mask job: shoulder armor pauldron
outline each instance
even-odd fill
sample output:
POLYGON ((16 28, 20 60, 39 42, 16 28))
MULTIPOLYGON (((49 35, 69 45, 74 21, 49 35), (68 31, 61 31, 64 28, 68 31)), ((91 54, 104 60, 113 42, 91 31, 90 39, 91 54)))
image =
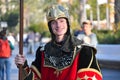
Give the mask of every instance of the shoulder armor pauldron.
POLYGON ((77 45, 77 48, 81 48, 82 46, 81 45, 77 45))
POLYGON ((95 48, 93 45, 84 43, 85 44, 81 44, 81 46, 87 46, 92 48, 94 52, 94 53, 98 53, 97 52, 96 46, 95 48))
POLYGON ((40 49, 40 51, 45 51, 43 50, 45 49, 43 45, 40 49))
POLYGON ((93 45, 85 43, 81 44, 81 46, 86 46, 90 47, 95 48, 93 45))
POLYGON ((45 49, 45 44, 41 44, 40 47, 40 51, 44 51, 45 49))

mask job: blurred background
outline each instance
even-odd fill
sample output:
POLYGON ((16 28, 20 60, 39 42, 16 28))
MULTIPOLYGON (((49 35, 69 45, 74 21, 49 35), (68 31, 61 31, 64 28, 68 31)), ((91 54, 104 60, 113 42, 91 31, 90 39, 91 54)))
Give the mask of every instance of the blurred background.
MULTIPOLYGON (((70 13, 71 29, 73 34, 81 28, 81 23, 86 20, 88 19, 92 21, 93 27, 93 32, 96 33, 98 40, 99 44, 97 47, 98 51, 97 58, 99 61, 102 69, 104 80, 119 80, 120 78, 120 58, 119 60, 120 54, 120 50, 119 52, 120 46, 120 0, 33 0, 24 0, 24 17, 23 15, 24 19, 23 18, 24 24, 22 25, 24 25, 23 29, 24 29, 23 34, 24 48, 26 53, 24 54, 28 53, 27 49, 26 49, 28 46, 28 41, 27 43, 28 35, 32 34, 33 32, 35 36, 34 37, 35 46, 38 46, 45 43, 50 40, 50 34, 48 30, 47 24, 46 15, 45 13, 47 9, 51 4, 56 3, 62 4, 68 9, 70 13)), ((4 28, 2 27, 7 27, 8 31, 7 30, 7 34, 13 36, 14 40, 12 41, 15 46, 17 46, 13 52, 13 54, 12 58, 14 59, 14 55, 17 54, 19 42, 20 14, 20 1, 22 0, 0 0, 0 29, 4 28)), ((11 76, 17 77, 16 73, 17 69, 13 62, 13 68, 16 68, 12 71, 13 73, 13 75, 11 76)), ((26 55, 29 56, 29 59, 35 59, 33 58, 34 56, 32 55, 26 55)), ((35 51, 37 47, 34 47, 34 49, 35 51)))
MULTIPOLYGON (((91 20, 93 24, 93 31, 96 33, 100 44, 102 43, 111 44, 116 44, 120 43, 120 28, 119 24, 120 18, 120 9, 119 5, 120 1, 118 0, 44 0, 38 0, 34 1, 30 0, 24 0, 24 31, 25 33, 31 30, 35 32, 37 32, 43 35, 44 36, 49 37, 50 35, 47 28, 45 12, 48 6, 49 6, 54 3, 58 3, 63 4, 63 5, 68 7, 70 14, 70 16, 72 27, 71 27, 73 32, 80 29, 81 23, 83 21, 87 19, 91 20), (107 35, 104 35, 105 34, 107 35)), ((0 21, 1 27, 7 26, 10 32, 12 32, 14 29, 14 37, 19 31, 19 14, 20 8, 19 3, 20 5, 20 0, 0 0, 0 21)))
MULTIPOLYGON (((68 7, 70 14, 71 26, 73 34, 76 30, 79 30, 81 26, 81 22, 87 19, 91 20, 93 24, 93 31, 96 33, 100 44, 116 44, 120 43, 120 27, 119 23, 120 19, 120 7, 119 5, 120 1, 118 0, 44 0, 38 0, 34 1, 30 0, 24 0, 24 32, 26 33, 30 30, 37 32, 42 35, 46 37, 50 37, 50 32, 49 34, 46 22, 46 16, 45 12, 47 9, 47 7, 54 3, 58 3, 63 4, 63 5, 68 7)), ((7 26, 9 30, 9 32, 12 32, 14 29, 14 36, 16 36, 19 32, 19 25, 20 15, 19 17, 20 12, 20 8, 19 3, 20 5, 20 0, 0 0, 0 26, 3 27, 7 26)))

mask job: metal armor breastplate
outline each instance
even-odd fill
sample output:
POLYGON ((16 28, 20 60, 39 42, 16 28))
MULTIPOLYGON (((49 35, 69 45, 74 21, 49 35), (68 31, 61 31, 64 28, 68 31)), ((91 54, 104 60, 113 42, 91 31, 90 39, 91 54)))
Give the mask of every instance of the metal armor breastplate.
MULTIPOLYGON (((73 61, 74 55, 75 57, 74 51, 70 52, 72 53, 63 53, 62 55, 58 56, 45 54, 45 64, 44 62, 45 66, 52 67, 56 69, 62 69, 70 65, 71 65, 71 64, 73 61)), ((59 54, 58 52, 57 54, 59 54)))

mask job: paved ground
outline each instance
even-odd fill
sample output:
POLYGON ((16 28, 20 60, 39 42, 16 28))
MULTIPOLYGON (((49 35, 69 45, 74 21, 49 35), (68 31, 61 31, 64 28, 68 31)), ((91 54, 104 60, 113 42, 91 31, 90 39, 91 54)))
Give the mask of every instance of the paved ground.
POLYGON ((103 77, 103 80, 120 80, 120 70, 116 69, 105 68, 101 68, 102 73, 103 77))
POLYGON ((98 45, 97 47, 98 53, 96 57, 99 59, 113 61, 113 60, 116 61, 120 61, 120 44, 118 45, 98 45))
MULTIPOLYGON (((96 56, 98 60, 99 60, 101 65, 104 67, 107 67, 107 68, 102 68, 103 77, 104 79, 102 80, 119 80, 120 78, 120 70, 118 70, 119 67, 120 69, 120 64, 119 66, 120 62, 120 53, 119 48, 120 50, 120 45, 100 45, 97 47, 98 51, 98 52, 96 56), (114 68, 114 66, 117 66, 117 71, 116 69, 111 69, 111 67, 114 68), (108 66, 110 66, 110 70, 109 68, 108 70, 108 66), (118 62, 117 64, 115 63, 118 62), (107 65, 105 66, 102 65, 107 65)), ((18 46, 16 46, 14 52, 13 50, 13 54, 11 58, 12 62, 12 67, 11 76, 11 80, 18 80, 18 70, 14 62, 14 58, 19 52, 18 46)), ((32 54, 26 54, 25 53, 27 53, 27 49, 28 48, 24 47, 24 53, 26 55, 27 60, 28 60, 29 64, 29 66, 34 59, 34 56, 36 55, 32 54)), ((37 47, 36 45, 35 50, 37 47)))
POLYGON ((97 49, 98 51, 97 55, 96 56, 99 61, 100 65, 103 67, 112 68, 116 69, 120 69, 120 44, 118 45, 98 45, 97 49))

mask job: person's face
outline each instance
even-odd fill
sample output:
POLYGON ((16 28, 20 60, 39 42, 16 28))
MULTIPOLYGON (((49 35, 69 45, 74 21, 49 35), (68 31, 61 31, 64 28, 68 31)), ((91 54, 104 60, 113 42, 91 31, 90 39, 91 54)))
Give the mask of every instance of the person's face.
POLYGON ((65 18, 58 18, 60 19, 54 20, 51 22, 51 26, 53 33, 57 36, 64 36, 67 31, 67 22, 65 18))
POLYGON ((92 28, 90 24, 84 24, 83 27, 83 29, 85 33, 90 32, 92 28))

